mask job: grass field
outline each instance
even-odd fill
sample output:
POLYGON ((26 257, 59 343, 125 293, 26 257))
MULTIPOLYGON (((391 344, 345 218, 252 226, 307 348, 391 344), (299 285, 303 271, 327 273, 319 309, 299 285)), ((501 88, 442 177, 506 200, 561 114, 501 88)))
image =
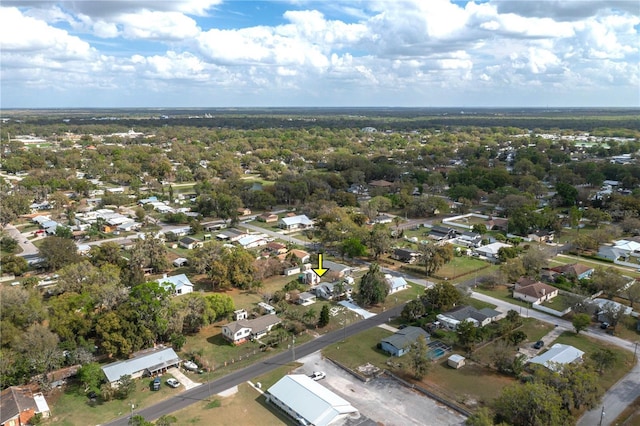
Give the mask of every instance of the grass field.
POLYGON ((380 340, 393 334, 392 332, 378 327, 374 327, 357 335, 352 337, 344 342, 339 342, 326 347, 323 351, 324 356, 337 361, 348 368, 355 369, 359 366, 368 362, 380 368, 387 368, 386 361, 390 358, 389 354, 381 350, 376 347, 380 340))
POLYGON ((531 308, 531 304, 526 302, 521 301, 512 297, 509 289, 505 286, 497 286, 491 289, 487 288, 478 287, 474 290, 480 293, 485 294, 492 297, 517 305, 521 306, 524 308, 531 308))
POLYGON ((79 426, 96 425, 130 413, 132 404, 136 407, 151 405, 169 397, 177 394, 182 390, 168 387, 163 383, 172 375, 166 374, 162 376, 163 384, 159 391, 150 391, 151 378, 136 379, 136 390, 127 400, 115 400, 103 403, 99 398, 97 403, 91 403, 84 393, 81 385, 76 382, 72 382, 64 388, 64 391, 57 389, 52 392, 51 397, 47 395, 48 404, 53 407, 52 416, 44 424, 60 426, 79 426))
POLYGON ((632 353, 625 350, 588 337, 581 334, 577 335, 572 332, 563 332, 554 343, 560 343, 573 346, 585 352, 583 359, 588 359, 590 354, 601 348, 610 348, 616 355, 616 360, 613 366, 602 374, 600 378, 600 384, 603 389, 608 389, 625 375, 634 365, 634 358, 632 353))

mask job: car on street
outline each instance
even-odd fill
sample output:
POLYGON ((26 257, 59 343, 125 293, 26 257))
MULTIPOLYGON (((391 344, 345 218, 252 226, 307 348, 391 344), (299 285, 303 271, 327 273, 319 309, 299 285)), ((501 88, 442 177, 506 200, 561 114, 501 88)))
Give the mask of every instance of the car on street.
POLYGON ((314 381, 318 381, 325 378, 326 376, 326 374, 324 372, 320 371, 315 371, 317 372, 313 372, 310 376, 314 381))
POLYGON ((173 388, 176 388, 180 386, 180 382, 174 378, 168 378, 166 382, 167 385, 173 388))
POLYGON ((540 340, 536 342, 533 347, 536 349, 540 349, 544 346, 544 342, 541 340, 540 340))

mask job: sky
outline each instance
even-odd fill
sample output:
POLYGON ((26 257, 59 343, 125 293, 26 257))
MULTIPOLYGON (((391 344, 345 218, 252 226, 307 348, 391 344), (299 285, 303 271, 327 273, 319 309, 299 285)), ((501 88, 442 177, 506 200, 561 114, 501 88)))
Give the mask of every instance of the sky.
POLYGON ((0 4, 0 108, 227 107, 640 107, 640 0, 360 0, 284 1, 198 0, 17 1, 3 0, 0 4))

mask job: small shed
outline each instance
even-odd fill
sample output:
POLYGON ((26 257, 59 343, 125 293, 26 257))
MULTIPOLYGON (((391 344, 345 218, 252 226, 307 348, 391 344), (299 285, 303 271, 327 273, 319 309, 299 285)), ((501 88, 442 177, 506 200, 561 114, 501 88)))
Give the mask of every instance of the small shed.
POLYGON ((465 357, 462 356, 458 354, 453 354, 448 358, 447 362, 449 366, 453 368, 458 369, 465 365, 465 357))

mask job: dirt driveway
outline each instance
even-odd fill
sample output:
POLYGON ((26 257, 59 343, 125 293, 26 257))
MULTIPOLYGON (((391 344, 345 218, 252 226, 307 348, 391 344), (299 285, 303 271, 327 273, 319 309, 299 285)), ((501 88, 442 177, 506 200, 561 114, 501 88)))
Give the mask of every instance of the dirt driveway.
POLYGON ((314 371, 324 371, 327 377, 319 382, 344 398, 360 411, 365 416, 373 420, 379 425, 391 426, 422 425, 440 426, 449 425, 463 425, 466 418, 460 414, 436 402, 417 392, 403 386, 392 379, 380 378, 364 383, 352 376, 329 361, 322 358, 320 353, 315 353, 299 360, 305 364, 295 372, 309 375, 314 371))

